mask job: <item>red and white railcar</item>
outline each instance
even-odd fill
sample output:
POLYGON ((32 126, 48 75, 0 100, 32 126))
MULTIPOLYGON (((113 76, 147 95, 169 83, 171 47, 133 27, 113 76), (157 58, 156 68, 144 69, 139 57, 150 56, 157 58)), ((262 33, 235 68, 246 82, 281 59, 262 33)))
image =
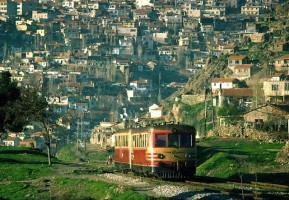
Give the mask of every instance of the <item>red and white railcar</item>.
POLYGON ((189 125, 173 124, 164 124, 158 125, 137 128, 131 128, 118 131, 115 135, 115 155, 114 159, 116 167, 120 168, 124 171, 132 171, 136 173, 144 174, 164 178, 185 178, 194 176, 196 169, 197 154, 196 149, 196 132, 194 127, 189 125))

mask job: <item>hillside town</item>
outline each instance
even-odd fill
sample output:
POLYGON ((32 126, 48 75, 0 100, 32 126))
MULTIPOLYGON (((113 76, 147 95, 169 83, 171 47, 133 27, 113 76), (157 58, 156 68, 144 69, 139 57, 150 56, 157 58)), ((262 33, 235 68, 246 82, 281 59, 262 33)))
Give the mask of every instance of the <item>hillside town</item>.
MULTIPOLYGON (((111 137, 115 130, 115 123, 121 128, 128 122, 137 122, 144 118, 155 120, 165 119, 167 109, 161 103, 178 91, 175 101, 193 98, 189 103, 193 102, 197 97, 210 96, 213 107, 222 107, 225 102, 237 101, 243 111, 246 124, 250 126, 267 121, 274 112, 282 113, 273 128, 286 130, 288 122, 289 110, 285 105, 289 97, 289 82, 288 75, 289 51, 288 20, 278 27, 264 25, 279 20, 272 14, 289 5, 283 0, 152 0, 65 0, 61 1, 39 0, 0 0, 0 71, 9 71, 20 87, 37 87, 40 95, 47 100, 52 117, 55 121, 55 127, 52 131, 52 146, 55 150, 60 142, 68 143, 77 141, 83 146, 85 142, 102 146, 113 145, 111 137), (226 75, 216 75, 207 80, 205 92, 180 93, 191 78, 202 77, 212 60, 225 57, 226 75), (245 53, 247 49, 241 49, 239 44, 264 44, 273 33, 274 41, 267 46, 267 53, 276 57, 268 61, 253 59, 245 53), (265 68, 271 70, 253 86, 254 76, 265 68)), ((3 146, 32 146, 36 148, 45 149, 41 131, 32 123, 23 133, 11 133, 1 141, 3 146)), ((287 19, 289 14, 287 11, 280 19, 287 19)))

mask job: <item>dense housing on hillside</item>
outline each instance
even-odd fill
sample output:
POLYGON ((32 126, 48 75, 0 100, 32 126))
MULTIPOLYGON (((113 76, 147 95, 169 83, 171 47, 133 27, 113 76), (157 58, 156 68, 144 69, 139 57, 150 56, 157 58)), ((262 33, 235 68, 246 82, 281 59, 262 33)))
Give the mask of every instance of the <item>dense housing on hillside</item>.
MULTIPOLYGON (((253 96, 252 88, 244 86, 244 82, 249 81, 254 75, 260 71, 260 60, 254 60, 245 55, 244 50, 240 49, 240 44, 263 43, 266 39, 268 33, 282 33, 283 29, 270 30, 261 23, 270 19, 270 13, 284 7, 284 1, 280 0, 254 1, 225 1, 221 0, 189 1, 177 1, 173 2, 161 1, 83 1, 65 0, 60 3, 43 0, 26 1, 22 0, 0 0, 0 53, 0 71, 8 70, 13 74, 13 78, 18 81, 19 86, 24 87, 31 85, 38 88, 41 95, 47 99, 51 109, 58 115, 57 123, 68 129, 73 133, 77 132, 80 124, 82 128, 81 135, 85 137, 91 134, 91 130, 99 130, 98 126, 101 121, 108 121, 112 123, 151 116, 149 107, 155 104, 160 106, 161 102, 175 92, 181 90, 190 77, 201 76, 205 72, 211 59, 225 58, 226 67, 232 73, 225 77, 210 77, 211 84, 210 88, 214 97, 214 106, 222 106, 224 101, 230 101, 233 97, 252 106, 253 96), (77 123, 64 118, 72 119, 73 117, 83 119, 77 123)), ((267 79, 262 82, 266 101, 276 100, 284 102, 287 100, 287 79, 280 75, 280 79, 267 79)), ((268 49, 273 52, 281 52, 288 49, 288 38, 279 37, 268 49)), ((274 62, 275 71, 288 71, 287 55, 276 57, 274 62)), ((164 117, 159 112, 157 117, 164 117)))

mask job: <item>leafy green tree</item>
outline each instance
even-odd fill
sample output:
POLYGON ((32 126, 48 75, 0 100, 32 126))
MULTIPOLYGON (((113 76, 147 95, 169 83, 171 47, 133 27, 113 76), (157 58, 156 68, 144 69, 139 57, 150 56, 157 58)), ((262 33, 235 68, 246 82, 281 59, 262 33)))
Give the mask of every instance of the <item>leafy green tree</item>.
POLYGON ((16 121, 15 120, 16 115, 11 113, 9 117, 6 115, 9 114, 9 108, 13 107, 14 102, 18 99, 20 98, 20 94, 21 94, 20 90, 17 86, 16 82, 11 80, 11 75, 9 72, 5 71, 6 72, 1 72, 0 77, 0 131, 1 135, 6 132, 6 130, 14 131, 18 131, 22 130, 21 123, 16 121))
POLYGON ((15 81, 12 81, 10 72, 2 72, 0 75, 0 133, 2 138, 3 133, 10 131, 18 132, 23 131, 24 127, 33 121, 41 123, 43 130, 43 134, 48 151, 48 164, 51 165, 50 150, 50 135, 51 130, 49 118, 47 115, 48 111, 48 105, 45 100, 41 98, 37 90, 33 88, 20 89, 15 81))
POLYGON ((242 109, 239 107, 233 104, 225 104, 220 108, 219 108, 218 112, 218 116, 220 116, 224 118, 226 123, 229 123, 234 124, 239 120, 241 115, 242 115, 242 109))
POLYGON ((45 143, 47 147, 48 160, 48 164, 51 165, 51 151, 50 153, 51 147, 50 149, 51 141, 51 120, 50 122, 51 117, 48 112, 48 105, 45 99, 42 99, 39 94, 37 90, 33 88, 29 88, 29 89, 22 90, 21 97, 18 101, 15 102, 15 108, 17 108, 16 112, 18 111, 21 116, 19 120, 28 123, 34 121, 40 123, 43 129, 42 133, 45 140, 45 143))

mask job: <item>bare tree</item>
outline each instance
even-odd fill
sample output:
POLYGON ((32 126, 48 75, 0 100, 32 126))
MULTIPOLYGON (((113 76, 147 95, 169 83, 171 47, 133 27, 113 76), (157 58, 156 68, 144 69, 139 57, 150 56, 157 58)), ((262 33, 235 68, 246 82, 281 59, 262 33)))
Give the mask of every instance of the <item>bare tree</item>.
POLYGON ((18 109, 20 115, 26 119, 24 120, 38 122, 41 124, 43 131, 43 136, 45 140, 45 145, 47 146, 48 164, 51 165, 51 133, 52 127, 50 119, 50 115, 49 117, 48 114, 49 111, 47 102, 39 96, 37 89, 33 89, 29 89, 23 90, 21 94, 21 99, 17 104, 19 108, 18 109))

